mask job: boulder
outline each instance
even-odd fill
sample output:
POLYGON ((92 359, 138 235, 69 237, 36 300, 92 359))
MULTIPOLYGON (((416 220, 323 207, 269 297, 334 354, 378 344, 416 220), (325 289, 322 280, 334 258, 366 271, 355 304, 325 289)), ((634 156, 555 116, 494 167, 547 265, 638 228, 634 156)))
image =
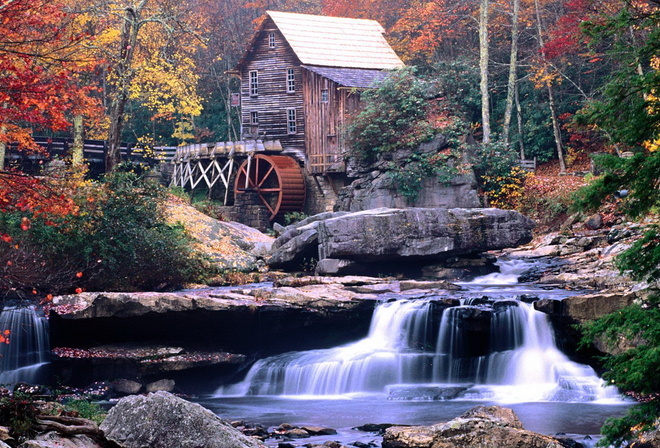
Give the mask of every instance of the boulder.
POLYGON ((383 438, 382 448, 462 448, 483 447, 516 448, 520 447, 533 448, 560 448, 564 446, 558 439, 525 430, 517 416, 512 410, 496 406, 479 406, 450 421, 427 427, 392 427, 387 429, 383 438))
POLYGON ((120 394, 130 395, 137 394, 142 388, 142 384, 138 382, 126 379, 117 379, 112 382, 112 384, 114 391, 120 394))
POLYGON ((175 387, 175 381, 170 379, 160 379, 162 380, 155 381, 146 385, 145 389, 147 393, 157 392, 159 391, 172 392, 175 387))
POLYGON ((191 403, 166 392, 161 391, 143 396, 132 396, 121 399, 110 411, 100 427, 108 439, 123 448, 141 448, 146 446, 166 448, 250 448, 264 447, 257 440, 246 436, 210 411, 197 404, 191 403))
POLYGON ((533 221, 515 211, 492 209, 464 209, 418 208, 397 209, 383 208, 341 215, 325 214, 325 219, 308 222, 303 221, 300 227, 289 229, 275 241, 269 264, 273 268, 292 269, 298 268, 303 258, 315 255, 322 269, 317 269, 317 274, 326 274, 322 270, 324 266, 331 266, 331 270, 336 270, 338 262, 324 262, 325 259, 346 260, 364 263, 434 260, 513 247, 529 242, 532 238, 533 221))

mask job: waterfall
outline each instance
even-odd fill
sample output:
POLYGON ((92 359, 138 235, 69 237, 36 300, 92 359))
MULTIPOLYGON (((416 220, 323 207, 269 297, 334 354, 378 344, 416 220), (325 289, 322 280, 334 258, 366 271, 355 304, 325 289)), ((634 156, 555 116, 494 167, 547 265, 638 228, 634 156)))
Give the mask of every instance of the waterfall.
MULTIPOLYGON (((618 391, 612 387, 604 387, 604 383, 589 366, 574 363, 557 348, 548 316, 534 309, 532 305, 508 298, 494 298, 462 299, 461 305, 446 308, 440 313, 434 313, 434 307, 445 307, 432 298, 411 299, 403 297, 399 300, 383 303, 376 308, 368 335, 355 343, 329 349, 287 353, 260 360, 249 371, 244 381, 219 389, 219 395, 266 395, 329 396, 360 393, 386 393, 404 388, 442 391, 448 389, 459 390, 458 399, 490 400, 500 402, 545 401, 593 401, 618 398, 618 391)), ((482 277, 486 284, 516 282, 521 270, 519 263, 512 263, 499 274, 482 277)))
POLYGON ((0 343, 0 385, 11 385, 22 382, 34 383, 39 382, 41 370, 49 362, 49 353, 48 326, 47 319, 33 307, 19 308, 4 308, 0 315, 0 331, 9 330, 9 344, 0 343))

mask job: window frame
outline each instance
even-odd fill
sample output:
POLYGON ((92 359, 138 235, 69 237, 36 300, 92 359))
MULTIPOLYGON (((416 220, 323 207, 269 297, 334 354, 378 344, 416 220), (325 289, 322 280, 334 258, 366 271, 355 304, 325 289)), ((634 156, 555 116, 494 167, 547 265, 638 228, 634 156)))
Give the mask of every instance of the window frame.
POLYGON ((293 68, 289 68, 287 69, 286 80, 286 87, 287 93, 295 93, 296 91, 295 69, 293 68))
POLYGON ((276 48, 276 39, 275 32, 269 32, 268 37, 268 47, 269 49, 273 49, 276 48))
POLYGON ((258 125, 259 123, 259 112, 257 111, 251 111, 250 114, 250 124, 253 125, 258 125))
POLYGON ((259 86, 259 80, 258 71, 256 70, 250 70, 249 73, 249 79, 248 83, 249 93, 251 97, 255 97, 258 96, 259 86))
POLYGON ((321 103, 329 103, 329 90, 327 89, 322 89, 321 92, 321 103))
POLYGON ((286 108, 286 114, 287 134, 292 135, 297 134, 297 113, 296 108, 286 108))

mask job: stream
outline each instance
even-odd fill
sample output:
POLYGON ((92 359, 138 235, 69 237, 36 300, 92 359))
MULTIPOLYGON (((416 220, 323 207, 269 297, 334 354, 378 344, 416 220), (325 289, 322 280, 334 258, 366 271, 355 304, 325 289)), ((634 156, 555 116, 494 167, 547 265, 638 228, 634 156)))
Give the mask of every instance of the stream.
MULTIPOLYGON (((542 268, 526 261, 499 261, 500 271, 462 284, 464 291, 389 295, 375 309, 368 335, 359 341, 333 348, 281 354, 257 361, 241 382, 220 387, 215 393, 197 400, 225 419, 253 422, 269 426, 284 423, 330 427, 339 431, 337 435, 304 439, 293 444, 318 443, 332 439, 347 444, 358 442, 380 445, 380 436, 351 429, 368 423, 429 424, 450 420, 478 404, 500 404, 515 409, 526 429, 550 435, 565 434, 589 447, 594 445, 605 418, 624 414, 631 403, 623 399, 616 388, 605 384, 590 366, 573 362, 557 348, 552 327, 546 314, 536 311, 529 300, 549 297, 560 299, 577 293, 558 289, 545 289, 530 283, 519 283, 518 279, 528 271, 542 268), (447 298, 458 298, 461 305, 446 307, 447 298), (475 332, 480 325, 487 328, 475 332)), ((267 443, 275 447, 281 440, 269 439, 267 443)))
MULTIPOLYGON (((574 362, 557 348, 553 330, 547 315, 535 310, 532 301, 543 298, 561 299, 576 295, 575 291, 547 288, 518 280, 531 271, 544 269, 542 263, 512 259, 499 261, 500 272, 461 283, 462 291, 408 291, 404 293, 384 293, 374 312, 368 334, 363 339, 333 348, 285 353, 258 360, 240 381, 222 386, 213 393, 197 397, 196 401, 228 421, 241 420, 270 427, 286 423, 298 426, 309 425, 334 428, 338 434, 290 441, 295 446, 332 440, 348 445, 358 443, 379 447, 382 438, 375 433, 360 431, 353 428, 366 424, 428 425, 450 420, 479 404, 497 404, 512 408, 518 415, 525 429, 549 435, 566 435, 588 447, 596 445, 600 428, 607 417, 622 416, 633 403, 623 398, 615 387, 606 386, 590 366, 574 362)), ((19 381, 39 384, 47 373, 49 350, 47 320, 35 308, 6 306, 0 315, 0 330, 10 330, 10 344, 0 344, 0 384, 14 384, 19 381)), ((282 439, 267 439, 267 444, 276 448, 282 439)))

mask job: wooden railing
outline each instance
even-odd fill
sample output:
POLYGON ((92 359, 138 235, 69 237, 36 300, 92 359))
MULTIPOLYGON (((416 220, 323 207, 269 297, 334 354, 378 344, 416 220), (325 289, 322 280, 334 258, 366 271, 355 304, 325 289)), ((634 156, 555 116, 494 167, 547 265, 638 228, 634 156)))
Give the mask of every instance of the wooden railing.
MULTIPOLYGON (((38 153, 26 153, 17 151, 14 145, 9 145, 6 157, 13 160, 25 158, 35 160, 50 160, 70 156, 71 149, 73 145, 73 139, 64 137, 34 137, 34 141, 46 151, 42 154, 38 153)), ((156 147, 151 151, 147 151, 141 147, 137 147, 133 144, 123 144, 120 150, 122 160, 139 161, 173 161, 177 148, 175 147, 156 147)), ((102 140, 96 140, 86 139, 83 145, 83 156, 88 163, 93 164, 104 164, 108 146, 106 141, 102 140)))

